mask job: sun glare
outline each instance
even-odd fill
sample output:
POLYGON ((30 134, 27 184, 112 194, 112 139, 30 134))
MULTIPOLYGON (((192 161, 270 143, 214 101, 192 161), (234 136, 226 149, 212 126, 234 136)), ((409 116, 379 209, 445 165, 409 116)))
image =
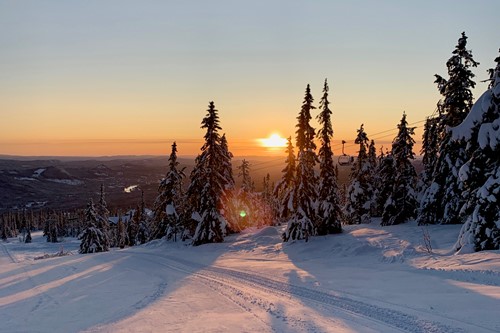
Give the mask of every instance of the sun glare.
POLYGON ((260 139, 260 141, 263 147, 272 148, 277 148, 286 147, 287 141, 284 137, 283 139, 279 134, 273 134, 268 138, 260 139))

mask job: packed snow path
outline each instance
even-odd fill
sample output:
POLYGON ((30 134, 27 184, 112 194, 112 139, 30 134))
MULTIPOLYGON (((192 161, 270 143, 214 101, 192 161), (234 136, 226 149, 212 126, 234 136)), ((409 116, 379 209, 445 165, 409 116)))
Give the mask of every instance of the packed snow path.
MULTIPOLYGON (((437 255, 433 258, 418 253, 417 237, 421 230, 415 227, 383 229, 371 227, 356 227, 339 237, 317 238, 308 243, 280 244, 278 231, 271 228, 232 236, 225 244, 214 244, 195 248, 159 241, 144 246, 90 255, 76 255, 77 241, 66 243, 65 248, 74 252, 71 256, 34 260, 45 252, 58 253, 60 245, 46 243, 38 236, 30 246, 14 241, 0 244, 0 315, 2 319, 2 332, 130 332, 142 331, 159 332, 218 332, 223 331, 264 332, 497 332, 500 328, 500 320, 497 316, 500 299, 499 251, 459 256, 437 255)), ((439 236, 441 226, 433 230, 435 237, 439 236)))
MULTIPOLYGON (((464 332, 462 328, 454 327, 435 322, 396 310, 381 307, 361 301, 342 296, 337 296, 332 293, 308 288, 256 274, 218 267, 203 267, 192 262, 169 256, 149 255, 149 260, 174 270, 178 270, 201 279, 211 288, 234 302, 247 311, 255 313, 254 307, 259 307, 278 318, 283 318, 287 321, 293 321, 295 326, 305 319, 299 318, 289 318, 272 303, 258 295, 272 295, 286 302, 300 304, 306 302, 310 308, 319 308, 323 311, 342 312, 341 316, 353 321, 360 321, 373 320, 374 322, 367 324, 372 327, 383 325, 406 332, 464 332)), ((313 327, 308 327, 307 323, 302 323, 302 329, 315 331, 313 327)), ((472 330, 478 328, 462 322, 456 322, 461 326, 469 326, 472 330)), ((448 319, 436 317, 436 320, 448 321, 448 319)))

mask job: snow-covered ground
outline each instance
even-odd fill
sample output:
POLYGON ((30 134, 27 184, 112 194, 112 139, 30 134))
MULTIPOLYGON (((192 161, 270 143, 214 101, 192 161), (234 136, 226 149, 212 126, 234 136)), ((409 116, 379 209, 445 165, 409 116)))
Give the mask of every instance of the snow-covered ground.
POLYGON ((268 227, 227 237, 225 243, 191 247, 183 244, 158 241, 138 247, 113 250, 107 253, 81 255, 77 253, 78 240, 70 239, 58 244, 46 243, 40 233, 35 233, 33 244, 24 244, 15 239, 0 244, 0 332, 339 332, 500 332, 500 251, 454 255, 451 250, 461 226, 427 226, 433 250, 432 254, 427 252, 423 240, 423 229, 413 224, 383 228, 374 224, 346 227, 344 234, 311 238, 309 242, 280 243, 280 228, 268 227), (48 256, 60 252, 71 252, 68 256, 54 257, 48 256))

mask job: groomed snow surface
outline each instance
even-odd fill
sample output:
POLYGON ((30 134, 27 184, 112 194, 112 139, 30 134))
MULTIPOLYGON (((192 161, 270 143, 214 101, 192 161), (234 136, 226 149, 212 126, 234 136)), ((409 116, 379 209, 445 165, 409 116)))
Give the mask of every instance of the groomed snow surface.
POLYGON ((40 233, 34 233, 33 244, 25 244, 14 238, 0 244, 0 332, 309 332, 500 332, 500 250, 456 255, 451 252, 461 226, 429 226, 424 229, 413 223, 399 226, 379 227, 379 220, 369 225, 347 226, 343 234, 310 238, 309 242, 281 243, 282 227, 269 227, 259 230, 251 230, 228 237, 224 243, 193 247, 182 244, 157 241, 142 246, 95 254, 78 255, 78 241, 70 238, 59 244, 47 244, 40 233), (423 235, 426 230, 430 236, 433 253, 427 253, 423 235), (59 252, 70 254, 65 256, 53 256, 59 252))

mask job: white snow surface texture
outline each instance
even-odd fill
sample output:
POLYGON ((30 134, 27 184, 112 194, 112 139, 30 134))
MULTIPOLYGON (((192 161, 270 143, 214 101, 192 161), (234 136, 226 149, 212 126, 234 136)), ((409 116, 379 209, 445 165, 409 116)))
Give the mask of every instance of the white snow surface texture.
POLYGON ((438 225, 426 227, 431 239, 432 253, 425 249, 422 228, 413 223, 382 228, 376 220, 366 225, 346 226, 343 234, 311 238, 308 243, 301 241, 282 243, 280 237, 283 227, 268 227, 227 237, 224 243, 193 247, 161 240, 140 246, 96 254, 78 254, 79 240, 69 239, 57 244, 47 243, 39 232, 33 234, 33 244, 23 244, 17 238, 0 243, 0 332, 451 332, 500 332, 500 250, 453 255, 453 246, 461 225, 438 225), (61 250, 70 254, 65 256, 51 256, 61 250))

